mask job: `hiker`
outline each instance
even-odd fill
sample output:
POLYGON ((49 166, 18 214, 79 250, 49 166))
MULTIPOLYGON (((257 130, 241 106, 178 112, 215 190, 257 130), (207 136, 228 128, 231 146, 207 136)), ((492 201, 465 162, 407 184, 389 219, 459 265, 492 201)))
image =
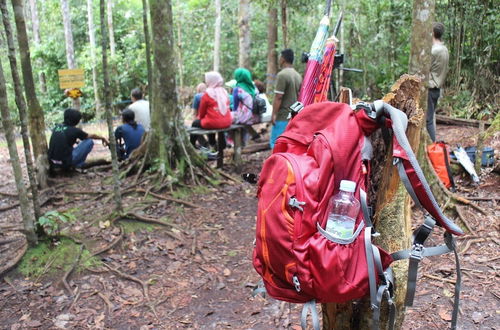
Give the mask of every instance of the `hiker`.
POLYGON ((51 165, 65 169, 69 169, 73 167, 78 169, 83 166, 88 155, 91 151, 94 145, 93 140, 101 140, 105 147, 109 144, 107 139, 101 136, 94 134, 89 134, 75 126, 80 122, 82 115, 79 110, 71 109, 64 110, 64 120, 62 124, 56 125, 52 132, 49 144, 48 157, 51 165), (73 146, 78 140, 80 141, 76 147, 73 146))
POLYGON ((128 108, 134 112, 136 121, 143 126, 145 131, 148 132, 150 128, 150 109, 149 102, 143 99, 143 94, 140 88, 134 88, 131 92, 131 96, 132 104, 128 108))
POLYGON ((205 92, 207 87, 205 83, 201 83, 197 85, 196 89, 196 93, 193 99, 192 108, 194 111, 194 115, 197 116, 201 98, 205 92))
POLYGON ((281 54, 279 62, 282 69, 277 76, 274 99, 273 102, 273 111, 271 119, 272 127, 270 142, 271 149, 273 148, 277 138, 283 133, 288 123, 289 107, 297 101, 298 95, 300 90, 300 86, 302 82, 302 78, 298 72, 293 68, 294 54, 292 49, 286 49, 281 52, 281 54))
POLYGON ((252 140, 258 140, 261 136, 250 126, 260 122, 260 115, 252 113, 253 104, 253 100, 258 91, 253 82, 250 71, 244 68, 239 68, 234 71, 234 79, 236 80, 236 84, 233 90, 233 109, 232 113, 233 117, 233 123, 236 124, 245 125, 246 129, 243 134, 243 144, 247 138, 246 132, 250 133, 252 137, 252 140))
POLYGON ((117 148, 118 160, 124 160, 129 157, 133 150, 140 146, 145 130, 143 126, 135 121, 135 115, 133 111, 127 108, 122 111, 122 120, 123 124, 117 127, 114 133, 117 143, 117 148))
POLYGON ((431 53, 431 67, 428 94, 428 106, 426 118, 426 126, 431 139, 434 143, 436 140, 435 119, 435 115, 437 103, 440 96, 440 91, 444 84, 448 72, 449 54, 447 47, 443 43, 442 38, 444 31, 444 25, 441 23, 434 23, 433 28, 433 43, 431 53))
MULTIPOLYGON (((201 98, 197 119, 192 122, 192 127, 197 127, 205 129, 223 129, 231 126, 231 112, 229 106, 229 97, 227 91, 223 88, 224 82, 222 76, 217 72, 214 71, 205 73, 205 82, 207 86, 205 93, 201 98)), ((208 134, 209 143, 212 148, 216 148, 216 139, 215 134, 208 134)), ((195 146, 198 137, 192 134, 190 138, 191 143, 195 146)), ((206 145, 202 145, 203 147, 207 147, 206 145)))
POLYGON ((261 115, 261 122, 269 122, 271 121, 272 111, 272 106, 270 103, 266 94, 266 88, 265 84, 261 81, 256 79, 255 81, 254 79, 254 83, 259 92, 259 97, 265 100, 266 106, 266 111, 265 113, 261 115))

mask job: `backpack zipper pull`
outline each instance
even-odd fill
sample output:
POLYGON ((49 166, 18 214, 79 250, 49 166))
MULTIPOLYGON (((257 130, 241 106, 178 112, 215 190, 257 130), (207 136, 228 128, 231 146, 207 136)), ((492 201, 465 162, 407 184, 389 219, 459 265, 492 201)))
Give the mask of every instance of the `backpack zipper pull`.
POLYGON ((296 208, 303 212, 304 211, 302 207, 302 206, 306 204, 305 202, 301 202, 294 197, 291 197, 289 201, 289 206, 293 207, 291 208, 296 208))
POLYGON ((295 274, 292 279, 293 281, 293 283, 297 292, 300 292, 301 291, 300 282, 297 276, 295 274))

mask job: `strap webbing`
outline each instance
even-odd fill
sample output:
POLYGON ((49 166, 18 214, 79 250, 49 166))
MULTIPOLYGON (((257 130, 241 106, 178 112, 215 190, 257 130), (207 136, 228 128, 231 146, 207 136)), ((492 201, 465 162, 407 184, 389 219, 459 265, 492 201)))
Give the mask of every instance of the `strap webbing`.
POLYGON ((454 294, 454 302, 452 315, 451 328, 453 330, 455 330, 457 326, 458 315, 459 309, 460 294, 461 286, 461 269, 457 250, 456 249, 456 242, 454 238, 450 233, 446 232, 444 235, 444 239, 447 246, 449 248, 453 251, 455 259, 457 273, 456 278, 454 294))
POLYGON ((320 330, 320 326, 318 313, 316 308, 316 304, 315 300, 312 300, 304 304, 301 315, 301 326, 303 330, 307 330, 307 316, 309 311, 310 311, 312 319, 313 327, 314 330, 320 330))
POLYGON ((393 163, 397 168, 399 176, 408 193, 415 203, 416 207, 422 208, 421 204, 413 188, 406 172, 403 164, 401 160, 400 159, 395 157, 393 161, 393 163))
POLYGON ((371 220, 371 216, 367 201, 367 196, 366 192, 362 189, 360 189, 360 202, 364 220, 366 227, 373 227, 372 221, 371 220))

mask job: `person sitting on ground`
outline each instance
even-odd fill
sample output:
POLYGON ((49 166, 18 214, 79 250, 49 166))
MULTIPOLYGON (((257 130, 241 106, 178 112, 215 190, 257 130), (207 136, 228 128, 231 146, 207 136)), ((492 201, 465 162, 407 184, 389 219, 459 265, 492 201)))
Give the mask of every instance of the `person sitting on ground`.
POLYGON ((88 155, 94 146, 93 139, 102 141, 103 145, 108 146, 108 140, 101 136, 94 134, 89 134, 78 128, 76 126, 81 120, 82 115, 78 110, 72 109, 66 109, 64 112, 64 123, 56 125, 52 132, 49 144, 48 156, 51 164, 65 169, 69 169, 73 167, 80 168, 83 166, 88 155), (80 141, 76 147, 73 146, 78 140, 80 141))
MULTIPOLYGON (((191 127, 197 127, 205 129, 223 129, 231 126, 231 114, 229 106, 229 98, 227 93, 223 86, 224 82, 222 76, 217 72, 214 71, 205 73, 205 80, 207 87, 205 94, 202 96, 198 113, 198 119, 194 120, 191 127)), ((209 143, 214 149, 216 145, 216 141, 215 134, 209 134, 209 143)), ((191 144, 196 145, 197 135, 191 135, 191 144)), ((202 147, 207 147, 206 145, 202 147)))
POLYGON ((135 115, 133 111, 127 108, 122 112, 122 120, 123 124, 117 127, 114 134, 117 142, 117 151, 119 160, 124 160, 129 157, 133 150, 140 146, 143 134, 144 134, 145 130, 143 126, 135 121, 135 115))
MULTIPOLYGON (((252 136, 252 140, 256 140, 260 138, 260 135, 250 126, 260 122, 260 118, 259 114, 253 114, 252 110, 253 106, 253 100, 258 91, 253 82, 250 71, 244 68, 237 68, 234 73, 234 78, 236 81, 236 85, 233 91, 233 123, 236 124, 246 125, 246 129, 252 136)), ((246 141, 246 134, 244 134, 243 141, 246 141)))
POLYGON ((150 109, 149 102, 143 99, 143 94, 140 88, 134 88, 131 92, 131 96, 132 104, 128 108, 133 111, 135 115, 135 119, 137 123, 143 126, 145 131, 148 132, 150 128, 150 109))
POLYGON ((258 80, 254 80, 254 83, 257 88, 259 92, 259 97, 265 100, 266 104, 266 112, 261 115, 261 122, 270 122, 271 120, 272 113, 273 109, 272 105, 270 103, 266 94, 266 87, 264 83, 262 81, 258 80))
POLYGON ((192 108, 194 111, 194 115, 197 116, 199 107, 201 100, 202 97, 205 92, 207 87, 205 83, 201 83, 197 85, 196 89, 196 93, 193 99, 192 108))

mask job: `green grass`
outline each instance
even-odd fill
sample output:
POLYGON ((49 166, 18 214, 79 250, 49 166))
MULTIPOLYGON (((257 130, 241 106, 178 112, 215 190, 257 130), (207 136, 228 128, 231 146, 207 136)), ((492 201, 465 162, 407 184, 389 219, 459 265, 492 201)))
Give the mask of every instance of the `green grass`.
MULTIPOLYGON (((63 238, 55 244, 48 241, 42 241, 35 247, 29 249, 22 259, 17 268, 20 273, 27 277, 34 279, 45 276, 55 275, 69 270, 79 252, 80 248, 78 244, 68 238, 63 238)), ((85 249, 82 253, 79 266, 77 271, 83 270, 86 267, 94 267, 100 264, 99 258, 94 257, 90 257, 91 252, 85 249)))
POLYGON ((120 223, 122 227, 124 232, 127 234, 141 230, 145 230, 149 232, 152 232, 158 227, 154 225, 132 220, 121 220, 120 223))

